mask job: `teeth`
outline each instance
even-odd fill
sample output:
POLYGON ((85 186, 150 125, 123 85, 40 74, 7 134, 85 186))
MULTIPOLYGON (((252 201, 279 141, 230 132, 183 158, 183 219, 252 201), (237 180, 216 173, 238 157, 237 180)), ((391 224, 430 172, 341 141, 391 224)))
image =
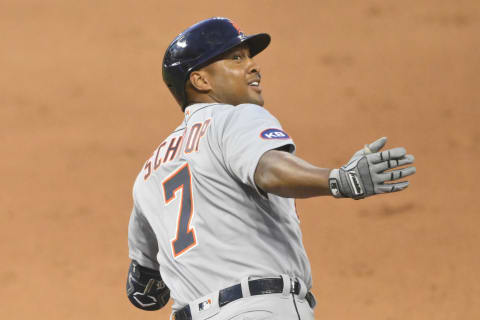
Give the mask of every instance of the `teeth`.
POLYGON ((255 86, 259 86, 259 82, 257 81, 251 83, 248 85, 255 86))

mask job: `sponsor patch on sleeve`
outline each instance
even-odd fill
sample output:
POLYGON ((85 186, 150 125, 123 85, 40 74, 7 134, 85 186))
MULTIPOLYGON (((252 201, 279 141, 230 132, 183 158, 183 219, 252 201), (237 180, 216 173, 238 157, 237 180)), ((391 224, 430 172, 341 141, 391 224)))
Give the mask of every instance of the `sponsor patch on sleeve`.
POLYGON ((288 134, 285 132, 279 129, 273 128, 269 128, 271 129, 267 129, 261 132, 260 137, 264 139, 288 139, 290 138, 288 134))

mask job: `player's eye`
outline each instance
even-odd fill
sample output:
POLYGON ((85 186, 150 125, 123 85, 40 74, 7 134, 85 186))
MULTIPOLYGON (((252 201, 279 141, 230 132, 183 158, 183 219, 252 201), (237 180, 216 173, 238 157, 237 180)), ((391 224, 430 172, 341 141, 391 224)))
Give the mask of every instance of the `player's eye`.
POLYGON ((242 58, 242 56, 238 54, 234 54, 236 55, 233 55, 232 59, 235 60, 241 60, 242 58))

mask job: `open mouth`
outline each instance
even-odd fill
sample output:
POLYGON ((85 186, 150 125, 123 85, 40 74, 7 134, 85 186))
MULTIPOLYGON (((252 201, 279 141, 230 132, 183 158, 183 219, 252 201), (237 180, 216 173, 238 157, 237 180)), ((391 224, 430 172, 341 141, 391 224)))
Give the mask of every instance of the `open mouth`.
POLYGON ((248 82, 248 86, 249 86, 254 90, 258 92, 261 92, 260 81, 260 79, 256 79, 252 80, 248 82))

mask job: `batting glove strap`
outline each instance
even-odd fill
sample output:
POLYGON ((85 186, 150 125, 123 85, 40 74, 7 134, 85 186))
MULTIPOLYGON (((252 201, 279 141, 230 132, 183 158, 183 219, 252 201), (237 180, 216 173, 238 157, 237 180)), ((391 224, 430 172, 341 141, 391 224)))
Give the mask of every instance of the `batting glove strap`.
POLYGON ((340 188, 340 180, 339 169, 332 169, 329 175, 329 186, 332 196, 339 198, 346 197, 341 193, 340 188))
POLYGON ((352 161, 347 165, 340 168, 332 170, 329 177, 329 184, 332 195, 337 198, 346 197, 356 199, 361 199, 374 194, 374 187, 367 158, 363 156, 352 161))

